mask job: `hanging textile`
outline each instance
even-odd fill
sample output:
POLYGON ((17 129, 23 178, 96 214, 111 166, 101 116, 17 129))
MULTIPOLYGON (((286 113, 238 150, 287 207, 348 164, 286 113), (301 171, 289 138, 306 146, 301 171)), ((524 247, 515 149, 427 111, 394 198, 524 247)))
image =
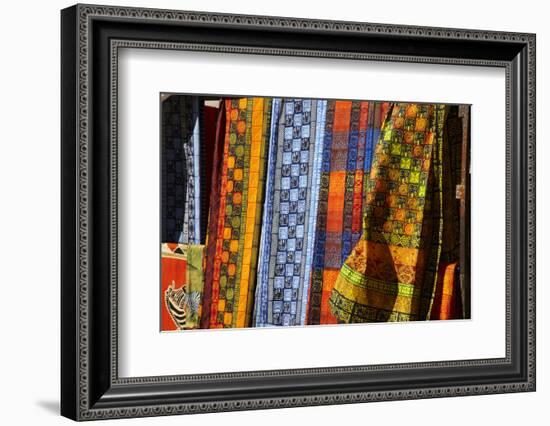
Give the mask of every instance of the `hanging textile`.
POLYGON ((322 140, 326 107, 326 101, 306 99, 274 99, 273 103, 271 133, 262 232, 259 255, 258 276, 255 305, 255 326, 277 325, 282 326, 304 325, 310 280, 313 240, 315 225, 322 155, 322 140))
POLYGON ((201 210, 200 232, 201 240, 201 244, 205 241, 207 233, 210 198, 212 187, 212 173, 214 173, 214 158, 217 129, 217 124, 220 108, 206 105, 201 108, 202 114, 200 118, 200 133, 201 137, 200 150, 201 162, 200 166, 201 210))
POLYGON ((199 119, 199 97, 193 97, 187 104, 182 112, 182 120, 190 120, 191 126, 187 129, 189 133, 183 135, 184 151, 188 173, 186 197, 186 203, 187 207, 185 211, 184 223, 184 227, 180 241, 186 243, 193 244, 197 244, 201 242, 200 226, 201 219, 200 208, 201 204, 200 197, 200 142, 199 119), (184 233, 188 232, 187 239, 184 233))
POLYGON ((209 242, 215 243, 214 256, 206 259, 213 264, 211 287, 210 316, 210 328, 229 327, 246 327, 251 325, 257 266, 257 254, 260 234, 261 216, 264 194, 265 164, 269 134, 271 110, 271 99, 263 98, 240 98, 225 101, 226 125, 220 187, 216 233, 209 237, 209 242))
POLYGON ((341 266, 360 237, 363 212, 363 194, 371 164, 373 148, 379 136, 381 123, 388 107, 388 103, 349 101, 329 101, 325 128, 321 180, 313 254, 312 279, 307 324, 327 324, 336 322, 329 309, 328 301, 341 266))
POLYGON ((201 328, 206 329, 210 327, 210 317, 212 297, 212 288, 214 277, 214 260, 216 256, 218 227, 220 223, 220 202, 222 189, 221 186, 221 174, 224 162, 224 150, 226 127, 226 117, 225 102, 221 102, 217 115, 213 149, 212 152, 212 171, 210 189, 210 195, 208 225, 206 240, 205 264, 209 266, 205 268, 204 290, 202 304, 201 328))
POLYGON ((163 134, 161 167, 162 171, 161 195, 162 201, 162 242, 200 243, 200 166, 199 98, 195 97, 177 96, 173 95, 163 101, 162 116, 163 134))
POLYGON ((382 133, 375 152, 366 194, 366 210, 361 238, 341 268, 329 301, 332 313, 342 322, 399 321, 427 319, 432 309, 442 249, 443 233, 443 131, 447 107, 443 105, 409 104, 394 104, 391 109, 391 117, 384 123, 382 133))
POLYGON ((161 175, 162 231, 161 240, 165 242, 178 242, 180 238, 183 228, 187 181, 187 172, 182 140, 180 105, 181 101, 180 97, 172 96, 162 102, 162 142, 161 175))

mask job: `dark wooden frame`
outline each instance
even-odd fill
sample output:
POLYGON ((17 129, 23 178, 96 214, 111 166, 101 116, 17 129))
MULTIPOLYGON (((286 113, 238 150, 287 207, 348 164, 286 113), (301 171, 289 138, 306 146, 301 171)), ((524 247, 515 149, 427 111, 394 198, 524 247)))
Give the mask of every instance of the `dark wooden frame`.
POLYGON ((61 121, 62 192, 61 375, 61 414, 76 420, 268 408, 525 391, 535 391, 535 35, 527 34, 297 19, 83 5, 77 5, 61 11, 62 116, 61 121), (506 354, 505 358, 367 366, 362 366, 178 376, 118 378, 117 356, 117 83, 117 54, 120 47, 175 49, 370 60, 503 67, 506 71, 506 323, 506 354))

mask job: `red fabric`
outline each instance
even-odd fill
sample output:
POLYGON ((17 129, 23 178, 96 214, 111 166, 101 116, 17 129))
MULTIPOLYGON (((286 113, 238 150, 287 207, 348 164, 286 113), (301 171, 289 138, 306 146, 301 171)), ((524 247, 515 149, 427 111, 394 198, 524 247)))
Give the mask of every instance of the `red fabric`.
POLYGON ((226 126, 225 113, 225 102, 221 101, 219 110, 217 110, 217 116, 214 141, 212 148, 206 151, 211 151, 211 182, 208 186, 210 196, 208 226, 205 256, 205 278, 203 294, 202 312, 200 328, 205 329, 209 328, 210 322, 210 317, 209 313, 211 309, 212 297, 212 285, 214 273, 213 267, 216 247, 216 238, 219 213, 220 175, 222 167, 224 142, 226 126))
MULTIPOLYGON (((213 167, 215 150, 217 123, 219 109, 214 107, 206 106, 205 105, 203 113, 203 121, 202 126, 204 133, 204 140, 203 138, 204 148, 202 151, 204 154, 203 164, 204 170, 204 186, 206 198, 209 199, 211 195, 213 167)), ((203 211, 208 212, 208 208, 203 211)))

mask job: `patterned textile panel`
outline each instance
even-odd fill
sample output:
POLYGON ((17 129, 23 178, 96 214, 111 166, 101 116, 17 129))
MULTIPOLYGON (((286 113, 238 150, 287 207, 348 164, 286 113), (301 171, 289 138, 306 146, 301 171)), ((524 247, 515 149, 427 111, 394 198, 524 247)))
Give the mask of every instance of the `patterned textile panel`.
POLYGON ((382 122, 389 107, 388 103, 351 101, 328 101, 326 123, 323 141, 323 154, 321 180, 314 244, 312 278, 307 320, 307 324, 325 324, 336 323, 336 319, 330 312, 328 301, 338 274, 342 265, 361 235, 364 193, 372 158, 372 153, 378 139, 382 122))
POLYGON ((183 144, 181 138, 182 128, 180 109, 180 97, 172 96, 162 102, 162 154, 161 163, 162 175, 161 179, 162 209, 162 233, 161 240, 167 242, 178 242, 182 235, 187 183, 187 174, 185 158, 183 151, 183 144))
POLYGON ((219 207, 215 243, 215 254, 213 260, 213 274, 211 287, 210 320, 210 328, 231 327, 247 327, 251 324, 257 265, 257 260, 263 200, 267 149, 269 134, 271 111, 271 99, 263 98, 240 98, 225 101, 226 121, 223 162, 220 182, 219 207))
POLYGON ((443 187, 443 131, 447 109, 444 105, 394 104, 391 109, 391 118, 385 122, 379 144, 376 149, 367 188, 365 213, 362 236, 340 270, 329 303, 333 314, 342 322, 395 321, 426 319, 432 306, 437 280, 437 272, 441 254, 444 216, 442 191, 443 187))
POLYGON ((162 114, 162 189, 162 242, 200 243, 200 191, 199 160, 200 154, 199 109, 197 97, 177 96, 173 95, 163 101, 162 114))
POLYGON ((326 101, 306 99, 274 99, 273 104, 270 144, 262 234, 260 246, 258 273, 258 282, 255 301, 255 326, 275 325, 280 326, 304 325, 311 270, 311 262, 320 175, 322 140, 326 107, 326 101))

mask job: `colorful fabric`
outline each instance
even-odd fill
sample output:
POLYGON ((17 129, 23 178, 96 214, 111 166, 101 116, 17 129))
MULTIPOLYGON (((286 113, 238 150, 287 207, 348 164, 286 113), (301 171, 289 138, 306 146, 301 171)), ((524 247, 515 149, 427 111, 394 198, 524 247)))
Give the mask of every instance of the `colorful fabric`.
POLYGON ((162 102, 162 205, 161 330, 231 328, 461 318, 464 294, 460 237, 460 201, 456 197, 456 185, 464 183, 463 141, 464 117, 457 106, 359 101, 267 98, 231 98, 219 102, 198 97, 172 95, 162 102))
POLYGON ((262 221, 262 234, 260 238, 260 242, 258 258, 258 282, 255 297, 254 314, 254 326, 259 327, 267 324, 269 280, 269 257, 271 253, 271 235, 273 227, 273 214, 274 186, 277 152, 277 145, 278 125, 280 117, 282 100, 279 98, 274 98, 272 104, 269 147, 267 161, 266 184, 266 193, 262 221))
POLYGON ((447 108, 443 105, 411 104, 393 104, 390 117, 384 124, 381 137, 375 152, 369 180, 367 184, 366 205, 362 236, 341 268, 329 301, 332 313, 342 322, 401 321, 424 319, 428 318, 433 303, 443 239, 443 129, 447 108))
POLYGON ((179 96, 171 96, 163 101, 162 116, 162 157, 161 161, 162 175, 161 191, 162 195, 162 241, 167 242, 192 243, 199 243, 201 238, 200 231, 200 145, 199 122, 199 101, 197 97, 179 96))
POLYGON ((280 326, 304 325, 311 269, 311 256, 315 225, 320 173, 322 141, 326 102, 308 99, 274 99, 273 104, 270 149, 268 159, 268 171, 258 272, 258 281, 255 304, 255 326, 275 325, 280 326))
POLYGON ((325 127, 321 179, 313 254, 311 293, 310 297, 307 324, 324 324, 335 323, 336 319, 330 312, 328 301, 338 274, 343 263, 360 237, 362 225, 364 191, 372 159, 372 153, 379 136, 381 123, 388 107, 388 103, 349 101, 329 101, 325 127))
POLYGON ((258 246, 260 234, 261 216, 264 195, 265 165, 269 135, 271 108, 271 99, 263 98, 239 98, 225 101, 226 117, 226 125, 219 205, 215 252, 213 260, 213 274, 211 287, 210 328, 229 327, 248 327, 251 323, 256 278, 258 246))

